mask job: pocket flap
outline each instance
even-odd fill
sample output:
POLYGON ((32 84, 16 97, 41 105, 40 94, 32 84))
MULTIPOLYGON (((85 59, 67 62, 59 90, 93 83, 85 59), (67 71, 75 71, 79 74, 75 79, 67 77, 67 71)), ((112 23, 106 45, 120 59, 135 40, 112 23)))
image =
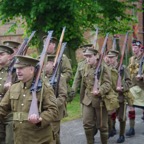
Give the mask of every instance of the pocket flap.
POLYGON ((18 99, 20 95, 19 93, 11 93, 10 98, 11 99, 18 99))

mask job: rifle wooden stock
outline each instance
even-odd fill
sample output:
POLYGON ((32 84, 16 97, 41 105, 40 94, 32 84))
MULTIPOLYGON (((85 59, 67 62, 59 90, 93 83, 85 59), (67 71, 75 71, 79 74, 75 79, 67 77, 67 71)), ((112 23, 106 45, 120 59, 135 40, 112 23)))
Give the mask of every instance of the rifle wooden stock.
MULTIPOLYGON (((29 38, 25 38, 21 45, 20 46, 16 54, 16 56, 19 55, 25 55, 28 48, 28 45, 31 40, 33 37, 36 31, 33 31, 29 38)), ((12 74, 14 69, 14 65, 16 60, 17 59, 13 58, 9 66, 8 74, 7 79, 5 83, 12 83, 12 74)))
POLYGON ((122 64, 123 66, 123 61, 125 53, 126 45, 127 47, 128 36, 129 32, 127 32, 125 38, 122 50, 120 61, 118 68, 118 77, 117 84, 117 88, 120 87, 118 88, 122 89, 122 82, 121 84, 122 79, 121 74, 123 70, 122 64))
POLYGON ((55 94, 57 98, 58 85, 59 85, 60 74, 61 76, 60 70, 59 72, 59 76, 56 75, 58 74, 58 69, 60 69, 61 65, 62 59, 63 54, 66 47, 66 43, 67 44, 65 41, 63 44, 62 42, 62 47, 59 55, 55 66, 53 70, 53 72, 52 76, 50 80, 50 83, 54 88, 54 84, 56 86, 55 89, 55 94), (57 77, 57 81, 55 83, 56 78, 57 77))
POLYGON ((34 85, 32 91, 32 100, 29 112, 28 117, 32 115, 32 114, 36 114, 38 118, 39 116, 38 106, 36 94, 38 85, 40 78, 42 70, 44 64, 45 58, 47 54, 48 47, 52 36, 53 31, 49 31, 46 40, 43 50, 41 54, 40 59, 38 66, 38 70, 36 72, 34 80, 34 85))
POLYGON ((107 42, 109 33, 107 33, 105 39, 101 50, 100 55, 96 69, 95 74, 95 79, 93 89, 93 94, 94 92, 99 90, 99 84, 100 70, 101 65, 104 55, 104 54, 106 47, 107 42))
POLYGON ((62 43, 63 40, 66 27, 63 27, 62 33, 60 38, 59 43, 57 49, 56 55, 53 66, 55 67, 57 61, 60 51, 62 43))
POLYGON ((98 38, 98 33, 99 29, 97 28, 96 27, 96 31, 95 38, 93 44, 94 50, 96 47, 96 46, 98 38))

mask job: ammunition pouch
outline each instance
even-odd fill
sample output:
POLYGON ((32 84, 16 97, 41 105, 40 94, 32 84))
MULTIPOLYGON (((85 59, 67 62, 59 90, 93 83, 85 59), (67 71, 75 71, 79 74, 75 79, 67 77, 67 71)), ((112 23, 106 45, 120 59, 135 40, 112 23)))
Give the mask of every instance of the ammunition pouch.
POLYGON ((132 93, 130 92, 132 91, 129 91, 124 93, 125 97, 125 99, 128 105, 131 106, 133 105, 134 101, 134 97, 132 93))
POLYGON ((105 96, 103 99, 104 102, 107 110, 109 112, 115 111, 118 107, 119 109, 119 105, 118 96, 116 92, 114 92, 111 88, 111 91, 106 95, 105 96))
POLYGON ((27 121, 28 119, 28 113, 24 112, 13 112, 13 119, 14 121, 18 121, 22 122, 23 121, 27 121))

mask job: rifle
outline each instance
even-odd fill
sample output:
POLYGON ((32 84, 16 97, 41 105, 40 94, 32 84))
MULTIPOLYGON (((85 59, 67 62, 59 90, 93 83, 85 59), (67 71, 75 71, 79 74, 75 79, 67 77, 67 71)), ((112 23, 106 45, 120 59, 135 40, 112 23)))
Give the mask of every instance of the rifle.
POLYGON ((126 47, 127 46, 128 36, 129 32, 127 32, 125 38, 123 46, 121 55, 122 55, 120 59, 120 62, 118 68, 118 74, 117 87, 118 88, 122 89, 122 83, 121 85, 122 76, 123 68, 122 64, 123 66, 123 61, 126 47))
MULTIPOLYGON (((20 46, 16 54, 17 55, 25 55, 28 48, 28 45, 31 40, 33 37, 36 31, 33 31, 30 36, 29 38, 25 38, 21 45, 20 46)), ((17 59, 13 58, 9 66, 8 70, 8 74, 7 79, 5 83, 12 83, 12 74, 14 71, 14 65, 16 60, 17 59)))
POLYGON ((96 27, 96 31, 95 38, 93 44, 94 50, 96 47, 96 46, 98 38, 98 33, 99 29, 97 28, 96 27))
POLYGON ((109 33, 107 33, 105 39, 101 50, 100 55, 97 66, 95 72, 95 79, 93 89, 93 94, 94 92, 99 90, 99 84, 98 86, 99 82, 100 74, 101 69, 100 71, 101 67, 101 65, 104 55, 104 54, 106 47, 107 42, 109 33))
POLYGON ((62 33, 60 38, 59 43, 57 49, 56 55, 53 66, 55 67, 57 61, 60 51, 62 43, 63 40, 66 27, 63 27, 62 33))
POLYGON ((60 71, 61 68, 62 58, 64 51, 66 47, 66 43, 67 44, 65 41, 63 44, 62 42, 62 47, 59 55, 55 66, 53 70, 53 72, 52 76, 50 80, 50 84, 54 87, 55 87, 55 94, 57 98, 58 95, 58 88, 60 77, 61 73, 60 75, 61 69, 60 71), (59 76, 58 74, 57 79, 56 81, 56 77, 58 70, 59 68, 59 76))
POLYGON ((38 118, 39 116, 38 105, 37 100, 36 93, 39 89, 40 87, 41 89, 40 82, 40 77, 44 63, 46 55, 47 55, 47 50, 49 46, 50 41, 52 36, 53 31, 49 31, 46 40, 43 50, 41 54, 39 62, 37 66, 37 70, 35 74, 34 81, 34 82, 31 88, 32 96, 32 100, 28 116, 29 118, 32 114, 36 114, 37 116, 38 118))

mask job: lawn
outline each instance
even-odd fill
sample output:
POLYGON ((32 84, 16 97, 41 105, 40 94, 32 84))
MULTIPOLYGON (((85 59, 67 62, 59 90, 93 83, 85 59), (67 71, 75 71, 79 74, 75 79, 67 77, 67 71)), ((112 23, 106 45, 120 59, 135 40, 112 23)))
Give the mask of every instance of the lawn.
POLYGON ((68 116, 63 119, 62 122, 73 120, 81 117, 81 106, 79 96, 80 95, 76 95, 76 96, 73 100, 72 102, 67 104, 67 110, 68 116))

